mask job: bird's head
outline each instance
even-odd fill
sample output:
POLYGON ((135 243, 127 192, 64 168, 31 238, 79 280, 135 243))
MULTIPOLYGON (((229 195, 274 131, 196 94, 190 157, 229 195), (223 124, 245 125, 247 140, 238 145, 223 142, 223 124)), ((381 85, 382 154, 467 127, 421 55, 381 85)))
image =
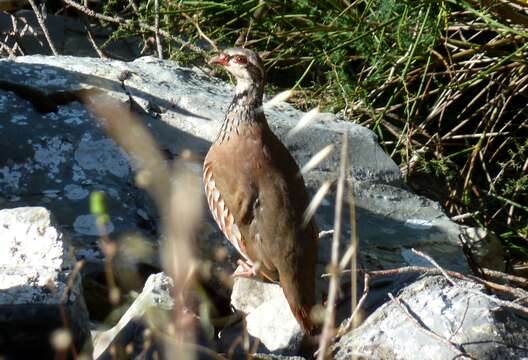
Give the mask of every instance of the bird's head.
POLYGON ((256 53, 250 50, 242 48, 228 48, 218 55, 212 58, 209 62, 209 64, 213 64, 221 66, 234 75, 239 85, 249 84, 260 85, 264 84, 265 73, 262 61, 256 53))

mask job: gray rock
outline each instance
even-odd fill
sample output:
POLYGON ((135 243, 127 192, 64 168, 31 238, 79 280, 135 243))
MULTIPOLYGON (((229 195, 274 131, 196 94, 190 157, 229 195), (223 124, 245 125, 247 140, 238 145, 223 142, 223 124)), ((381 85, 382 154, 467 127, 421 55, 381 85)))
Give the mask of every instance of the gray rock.
MULTIPOLYGON (((71 239, 76 248, 78 258, 103 258, 97 243, 100 233, 89 207, 89 195, 94 191, 105 191, 107 210, 111 217, 106 230, 112 237, 119 238, 124 234, 139 233, 146 237, 151 234, 151 229, 144 227, 149 221, 140 216, 138 212, 143 210, 149 214, 153 214, 145 194, 134 186, 134 179, 127 155, 105 134, 97 122, 78 101, 62 107, 56 111, 42 114, 35 110, 27 100, 20 99, 12 92, 0 90, 0 118, 6 119, 0 123, 0 207, 12 207, 32 205, 45 205, 52 211, 60 226, 71 234, 71 239)), ((53 83, 62 83, 59 73, 41 68, 42 72, 57 76, 53 83)))
POLYGON ((49 341, 51 332, 65 326, 64 321, 68 322, 67 326, 70 331, 77 351, 90 344, 88 314, 82 293, 79 276, 72 273, 75 262, 71 248, 65 240, 62 233, 51 218, 50 212, 41 206, 0 210, 0 356, 20 358, 46 358, 54 353, 49 341), (61 307, 64 311, 65 320, 61 314, 61 307), (71 275, 76 277, 70 280, 71 275))
POLYGON ((482 228, 463 227, 462 230, 462 239, 465 243, 472 259, 478 266, 504 272, 506 267, 505 262, 504 255, 501 243, 497 236, 492 232, 482 228))
POLYGON ((297 354, 303 337, 302 330, 293 315, 288 304, 281 287, 277 284, 265 283, 251 279, 239 277, 235 279, 231 300, 232 306, 237 310, 247 314, 245 321, 248 334, 253 337, 258 339, 263 346, 262 350, 277 354, 297 354))
MULTIPOLYGON (((445 266, 457 270, 466 270, 467 266, 459 244, 460 227, 448 219, 436 203, 411 193, 402 187, 398 168, 376 143, 376 138, 369 130, 348 122, 339 122, 330 114, 321 114, 312 125, 290 138, 285 135, 304 114, 285 103, 266 108, 266 114, 272 127, 285 142, 301 165, 327 144, 336 144, 333 153, 305 177, 313 192, 326 180, 335 178, 338 161, 340 134, 347 130, 350 139, 351 175, 350 180, 354 182, 358 227, 364 265, 373 268, 386 268, 417 262, 406 254, 406 249, 416 247, 427 252, 445 266)), ((1 80, 36 87, 46 94, 98 88, 124 101, 130 100, 118 79, 123 71, 131 74, 124 84, 133 101, 149 115, 143 118, 161 145, 175 155, 188 148, 198 155, 205 155, 233 94, 233 87, 208 76, 199 69, 184 68, 172 62, 146 57, 129 63, 88 58, 28 56, 16 58, 14 62, 0 61, 1 80)), ((128 173, 124 168, 126 161, 94 127, 93 120, 80 104, 73 102, 58 106, 58 112, 43 115, 35 114, 25 101, 15 101, 11 93, 4 93, 0 102, 5 112, 10 114, 11 121, 5 124, 6 131, 23 132, 42 117, 58 127, 65 122, 61 134, 49 133, 46 147, 64 153, 63 159, 73 160, 67 167, 77 169, 74 175, 81 180, 73 184, 90 190, 100 183, 100 188, 111 189, 110 195, 124 204, 113 209, 117 214, 115 228, 120 229, 125 223, 134 224, 135 215, 126 210, 138 205, 129 203, 135 196, 128 173), (104 154, 116 154, 100 159, 103 163, 94 165, 81 156, 100 145, 107 147, 104 154), (84 132, 91 134, 82 144, 78 134, 84 132), (18 109, 12 107, 24 102, 18 109)), ((35 149, 30 143, 17 150, 17 154, 7 153, 5 157, 12 160, 3 170, 7 177, 0 184, 24 183, 29 176, 20 162, 30 160, 35 149)), ((324 201, 317 218, 321 230, 327 230, 333 226, 333 201, 324 201)), ((75 199, 83 195, 83 190, 68 192, 63 188, 68 184, 55 181, 40 191, 54 190, 59 197, 65 192, 75 199)), ((342 245, 342 251, 348 246, 349 228, 346 224, 342 245)), ((58 158, 50 169, 61 172, 63 163, 58 158)), ((322 264, 328 261, 328 252, 323 252, 320 257, 322 264)), ((75 218, 64 221, 68 226, 73 226, 75 218)), ((69 214, 85 215, 79 211, 68 211, 69 214)), ((329 248, 324 240, 321 246, 323 250, 329 248)), ((78 229, 86 232, 84 222, 78 229)), ((211 236, 219 237, 216 231, 211 236)), ((60 213, 56 216, 62 221, 60 213)))
MULTIPOLYGON (((213 140, 233 94, 233 87, 209 76, 201 69, 182 67, 173 62, 146 57, 128 63, 90 58, 28 56, 0 62, 0 117, 8 119, 0 124, 0 193, 11 194, 0 199, 0 206, 5 207, 27 204, 47 204, 56 215, 60 224, 70 230, 77 247, 77 256, 101 256, 95 244, 98 234, 87 207, 87 194, 95 189, 107 191, 112 226, 108 229, 114 239, 125 233, 138 233, 144 236, 152 235, 156 214, 142 192, 134 186, 133 172, 128 159, 104 133, 82 104, 74 100, 79 91, 98 89, 124 102, 131 102, 162 148, 176 156, 188 149, 199 156, 204 156, 213 140), (18 91, 8 84, 24 85, 26 90, 18 91)), ((265 112, 273 129, 286 144, 301 166, 326 145, 335 144, 332 154, 305 176, 310 192, 315 192, 324 181, 335 179, 338 167, 341 133, 346 132, 349 138, 351 164, 348 181, 353 184, 361 264, 368 269, 393 268, 408 265, 424 265, 424 261, 409 250, 415 247, 432 256, 445 268, 461 271, 469 270, 459 242, 461 227, 449 220, 437 203, 413 194, 403 186, 398 166, 381 150, 372 131, 355 124, 339 121, 331 114, 320 114, 311 125, 289 138, 287 134, 305 114, 285 103, 265 107, 265 112)), ((225 247, 229 253, 228 260, 220 266, 231 267, 238 256, 209 216, 197 243, 201 256, 212 260, 216 247, 225 247)), ((328 195, 315 216, 321 230, 332 229, 334 217, 334 198, 328 195)), ((270 288, 270 294, 265 291, 252 303, 253 309, 248 315, 277 301, 276 289, 270 288)), ((330 237, 323 237, 320 242, 318 273, 323 273, 330 257, 330 237)), ((345 221, 340 244, 341 254, 348 248, 351 235, 349 222, 345 221)), ((293 329, 279 344, 289 344, 296 336, 293 329)), ((397 281, 381 286, 392 289, 402 285, 397 281)), ((319 299, 326 282, 319 281, 319 299)), ((347 206, 343 219, 350 219, 347 206)), ((288 313, 277 323, 287 322, 288 313)))
MULTIPOLYGON (((103 331, 96 331, 93 338, 94 348, 93 355, 94 359, 110 359, 113 357, 109 351, 110 344, 114 344, 121 348, 125 348, 130 343, 134 343, 134 353, 129 355, 133 357, 137 356, 144 350, 150 352, 155 350, 159 351, 159 346, 155 349, 144 349, 143 345, 145 340, 141 330, 144 329, 143 322, 148 321, 143 317, 148 313, 151 318, 160 316, 161 312, 172 310, 174 303, 172 298, 170 292, 173 287, 173 283, 172 279, 163 273, 151 275, 147 280, 142 291, 115 326, 110 329, 103 331)), ((163 313, 161 316, 170 317, 167 313, 163 313)))
POLYGON ((257 353, 252 356, 253 359, 262 360, 305 360, 305 358, 304 357, 296 356, 288 356, 280 355, 264 354, 257 353))
MULTIPOLYGON (((394 294, 416 319, 422 323, 424 327, 441 337, 447 339, 470 355, 477 359, 520 359, 528 356, 528 319, 508 309, 501 308, 495 303, 484 297, 469 293, 459 288, 451 286, 443 276, 423 276, 421 279, 394 294)), ((352 352, 379 359, 454 359, 457 354, 435 337, 421 331, 403 312, 394 302, 388 302, 375 311, 361 326, 343 336, 335 346, 335 360, 349 359, 352 352)), ((463 288, 485 291, 482 286, 461 281, 455 281, 463 288)))

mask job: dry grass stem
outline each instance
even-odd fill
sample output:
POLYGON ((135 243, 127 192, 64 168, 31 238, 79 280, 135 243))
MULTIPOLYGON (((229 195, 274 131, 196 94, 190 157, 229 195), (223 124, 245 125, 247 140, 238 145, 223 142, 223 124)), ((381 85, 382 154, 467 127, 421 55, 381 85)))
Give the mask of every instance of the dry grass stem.
POLYGON ((321 186, 313 197, 304 214, 303 215, 303 226, 306 226, 311 219, 314 215, 317 209, 324 198, 328 192, 333 182, 327 179, 321 186))
POLYGON ((329 144, 322 149, 310 158, 310 159, 300 170, 301 175, 305 174, 316 167, 317 166, 329 156, 332 152, 334 148, 334 144, 329 144))
MULTIPOLYGON (((352 327, 355 328, 359 325, 359 317, 354 316, 357 311, 360 307, 357 302, 357 267, 358 269, 357 258, 358 248, 359 244, 357 234, 356 210, 355 199, 353 189, 354 189, 352 180, 350 180, 348 191, 349 196, 350 218, 350 228, 351 244, 346 254, 350 253, 351 285, 351 314, 352 327)), ((345 257, 342 258, 340 265, 340 270, 345 262, 345 257)), ((352 360, 356 359, 356 355, 353 355, 352 360)))
POLYGON ((316 119, 320 112, 319 111, 319 107, 316 107, 304 114, 295 126, 288 132, 287 137, 288 138, 293 136, 299 132, 310 124, 316 119))
POLYGON ((345 132, 342 137, 341 155, 340 162, 340 170, 337 185, 334 226, 334 231, 332 241, 330 270, 331 268, 331 274, 328 293, 327 303, 319 348, 318 351, 318 360, 323 360, 327 358, 331 339, 333 338, 335 327, 335 304, 339 287, 339 242, 341 234, 343 205, 344 199, 345 183, 348 171, 348 133, 345 132))
POLYGON ((362 308, 364 303, 368 297, 370 286, 370 277, 369 273, 365 273, 364 278, 364 286, 363 293, 360 299, 357 304, 354 308, 349 319, 343 324, 339 328, 336 335, 336 338, 340 337, 357 327, 357 323, 359 322, 359 312, 362 308))
POLYGON ((277 94, 271 99, 267 101, 262 105, 265 110, 277 105, 280 103, 284 102, 290 98, 294 95, 294 91, 292 89, 288 89, 277 94))
POLYGON ((15 58, 16 56, 16 55, 15 51, 5 44, 4 42, 0 41, 0 49, 1 49, 5 50, 8 54, 8 58, 11 59, 15 58))
POLYGON ((165 236, 163 244, 162 259, 163 266, 174 282, 172 297, 174 301, 173 320, 167 319, 168 323, 164 328, 171 327, 174 334, 166 338, 165 345, 169 354, 179 354, 179 359, 194 358, 193 352, 183 351, 185 344, 192 342, 193 334, 193 320, 186 310, 186 296, 185 289, 189 289, 194 267, 194 262, 190 244, 194 241, 194 235, 201 218, 201 201, 199 186, 200 182, 196 175, 190 172, 187 167, 178 163, 174 164, 175 174, 171 178, 165 161, 154 140, 145 127, 123 104, 104 95, 99 95, 83 99, 89 109, 94 112, 108 133, 132 158, 138 169, 138 178, 142 179, 138 184, 149 192, 155 201, 160 211, 162 223, 162 232, 165 236))

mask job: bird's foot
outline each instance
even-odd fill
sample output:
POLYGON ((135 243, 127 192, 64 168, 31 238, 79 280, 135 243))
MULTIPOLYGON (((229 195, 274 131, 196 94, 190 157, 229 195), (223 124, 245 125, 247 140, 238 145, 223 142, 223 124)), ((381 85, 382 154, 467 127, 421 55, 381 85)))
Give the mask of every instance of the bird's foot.
POLYGON ((243 260, 239 259, 237 262, 238 266, 232 275, 234 277, 239 277, 237 276, 250 278, 256 276, 256 272, 253 266, 247 262, 243 260))

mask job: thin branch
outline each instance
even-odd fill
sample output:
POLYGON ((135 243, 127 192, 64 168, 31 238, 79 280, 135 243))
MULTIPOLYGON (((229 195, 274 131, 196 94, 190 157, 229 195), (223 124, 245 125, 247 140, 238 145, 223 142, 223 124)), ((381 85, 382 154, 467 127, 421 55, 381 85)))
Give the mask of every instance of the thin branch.
POLYGON ((455 337, 461 329, 463 325, 466 318, 469 307, 469 303, 470 299, 469 297, 466 297, 466 305, 462 318, 459 323, 456 329, 451 334, 448 340, 451 341, 453 337, 455 337))
MULTIPOLYGON (((78 3, 72 0, 61 0, 65 3, 87 15, 103 21, 109 22, 122 25, 133 25, 134 21, 122 18, 118 16, 114 17, 109 16, 98 13, 90 9, 85 7, 78 3)), ((174 41, 179 44, 183 47, 198 53, 204 53, 204 50, 197 46, 183 40, 162 29, 158 30, 161 35, 174 41)), ((143 30, 151 31, 155 33, 156 31, 155 27, 140 21, 137 21, 136 24, 143 30)))
POLYGON ((218 52, 219 50, 215 42, 211 39, 204 33, 199 25, 198 21, 194 18, 185 13, 181 14, 194 25, 199 35, 212 46, 213 49, 218 52))
POLYGON ((106 59, 108 58, 103 52, 99 46, 97 45, 89 28, 89 26, 85 21, 84 26, 87 32, 87 35, 88 39, 97 53, 100 58, 102 59, 106 59))
POLYGON ((38 22, 42 30, 51 50, 53 54, 53 55, 57 56, 59 55, 52 41, 48 31, 47 29, 43 18, 42 15, 38 9, 34 0, 29 0, 29 2, 34 12, 38 22))
POLYGON ((16 55, 14 51, 6 44, 4 42, 0 41, 0 49, 4 49, 9 55, 9 58, 13 58, 17 56, 16 55))
MULTIPOLYGON (((377 270, 368 272, 369 278, 375 278, 387 276, 392 276, 410 273, 424 273, 432 275, 447 274, 449 277, 468 282, 477 283, 482 285, 492 291, 507 294, 519 298, 523 298, 528 296, 528 292, 519 288, 515 288, 505 285, 498 284, 491 281, 485 280, 475 276, 471 275, 466 276, 460 273, 453 271, 449 271, 441 269, 415 266, 410 266, 401 268, 382 270, 377 270)), ((491 276, 492 272, 497 277, 525 285, 527 281, 522 278, 511 275, 505 274, 487 269, 484 269, 484 273, 491 276)), ((340 275, 347 273, 352 272, 349 270, 343 270, 340 275)), ((323 278, 329 277, 332 274, 322 274, 323 278)), ((528 308, 521 309, 515 308, 523 312, 527 312, 528 308)), ((364 270, 356 270, 360 272, 364 270)))
POLYGON ((484 273, 484 274, 495 278, 499 278, 503 280, 515 283, 523 287, 528 287, 528 279, 523 277, 511 275, 512 274, 508 274, 498 271, 485 268, 484 268, 482 269, 484 273))
POLYGON ((457 284, 451 278, 443 268, 433 259, 429 256, 413 248, 413 249, 410 250, 417 255, 426 259, 427 260, 437 268, 444 276, 453 286, 457 286, 457 284))
MULTIPOLYGON (((439 266, 432 258, 425 254, 412 248, 412 250, 415 254, 424 258, 433 264, 452 285, 463 291, 483 297, 496 304, 508 308, 513 309, 525 314, 528 314, 528 307, 523 306, 511 301, 502 300, 492 296, 483 293, 483 292, 476 290, 461 287, 461 286, 454 282, 444 269, 439 266)), ((483 284, 490 282, 480 279, 483 284)), ((477 279, 473 277, 470 279, 474 280, 477 279)))
POLYGON ((369 273, 365 273, 364 278, 364 288, 363 293, 359 301, 352 314, 345 324, 340 327, 337 333, 336 337, 340 337, 342 336, 354 328, 357 319, 356 317, 362 307, 368 296, 369 291, 370 287, 370 277, 369 273))
POLYGON ((159 59, 163 59, 163 52, 159 29, 159 0, 155 0, 155 36, 157 49, 158 57, 159 59))

